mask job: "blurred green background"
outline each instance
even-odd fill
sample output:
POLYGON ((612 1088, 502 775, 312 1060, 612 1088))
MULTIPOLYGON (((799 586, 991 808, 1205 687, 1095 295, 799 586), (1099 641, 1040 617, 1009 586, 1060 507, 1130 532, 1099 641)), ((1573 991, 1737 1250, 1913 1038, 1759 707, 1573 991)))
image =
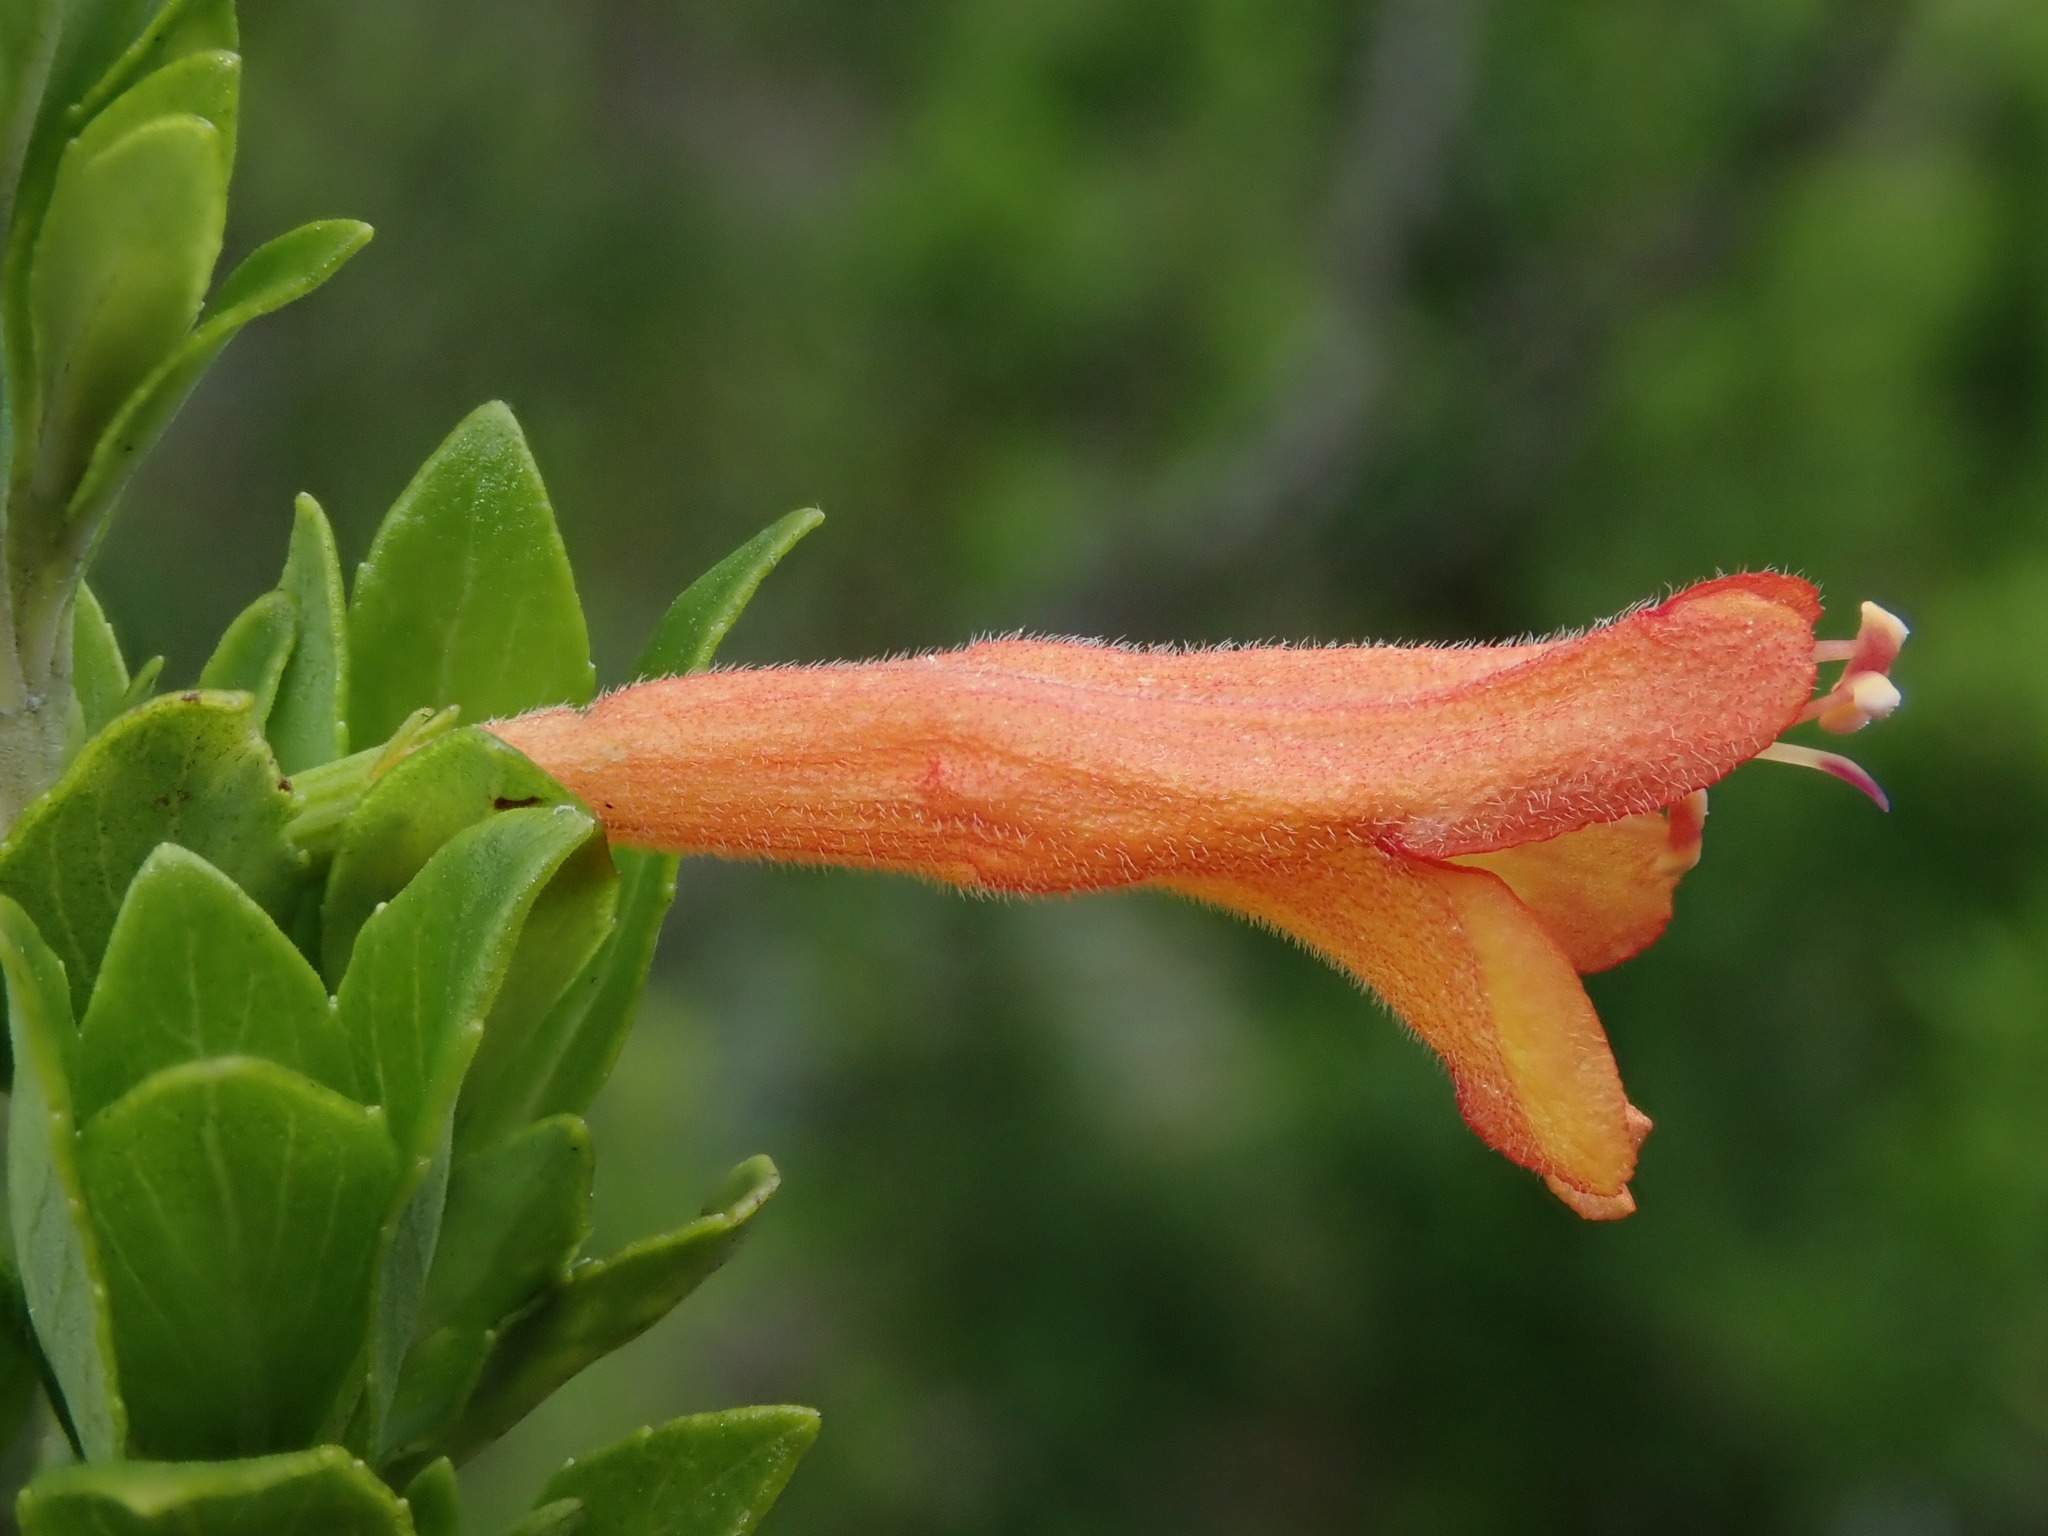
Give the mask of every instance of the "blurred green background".
POLYGON ((299 217, 362 215, 380 238, 333 288, 238 341, 139 486, 95 578, 131 646, 185 677, 281 559, 294 490, 324 498, 352 559, 412 468, 477 400, 510 399, 547 470, 612 677, 686 579, 776 514, 818 502, 832 519, 772 580, 728 655, 813 659, 936 646, 1009 629, 1167 639, 1499 636, 1579 623, 1719 570, 1776 565, 1822 582, 1844 634, 1865 595, 1909 618, 1905 714, 1855 747, 1895 797, 1890 819, 1821 776, 1752 766, 1716 792, 1706 852, 1665 942, 1593 987, 1634 1098, 1656 1117, 1629 1223, 1585 1225, 1464 1131, 1436 1063, 1342 980, 1276 940, 1159 898, 995 905, 876 877, 691 865, 643 1025, 599 1112, 601 1244, 675 1220, 739 1156, 772 1151, 788 1182, 740 1259, 646 1342, 594 1371, 472 1470, 480 1511, 510 1512, 561 1458, 657 1417, 754 1400, 817 1403, 828 1427, 770 1526, 784 1536, 1789 1533, 1920 1536, 2048 1530, 2048 476, 2048 6, 2021 0, 249 0, 247 126, 232 256, 299 217))

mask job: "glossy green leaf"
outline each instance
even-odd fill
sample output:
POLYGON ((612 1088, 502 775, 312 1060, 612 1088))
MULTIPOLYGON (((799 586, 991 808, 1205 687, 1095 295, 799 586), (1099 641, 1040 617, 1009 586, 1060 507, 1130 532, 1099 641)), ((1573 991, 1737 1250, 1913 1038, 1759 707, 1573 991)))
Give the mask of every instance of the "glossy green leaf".
POLYGON ((563 1116, 536 1123, 500 1146, 456 1161, 449 1182, 445 1212, 420 1314, 420 1339, 404 1364, 385 1439, 402 1466, 410 1450, 428 1453, 464 1408, 492 1344, 497 1325, 561 1280, 589 1233, 592 1160, 588 1130, 578 1118, 563 1116))
POLYGON ((323 969, 332 982, 345 973, 358 931, 376 908, 397 896, 454 834, 506 810, 531 806, 580 805, 571 794, 516 750, 485 731, 468 726, 431 741, 393 766, 365 793, 347 819, 329 872, 323 911, 323 969))
POLYGON ((146 28, 67 115, 74 129, 90 121, 108 104, 138 82, 179 59, 197 52, 234 51, 239 48, 239 29, 233 0, 166 0, 146 28))
POLYGON ((30 496, 10 508, 10 518, 33 512, 31 525, 9 528, 10 539, 55 538, 101 436, 129 397, 172 352, 196 317, 220 250, 226 208, 227 166, 220 132, 202 118, 180 115, 151 121, 94 155, 67 152, 37 246, 29 296, 41 384, 41 407, 30 496))
POLYGON ((245 325, 310 293, 331 278, 372 236, 369 226, 350 220, 328 220, 302 226, 259 247, 227 277, 198 325, 128 395, 95 446, 65 515, 72 529, 97 530, 134 465, 168 425, 205 370, 245 325))
POLYGON ((616 913, 610 934, 577 980, 562 994, 539 1034, 554 1043, 553 1071, 529 1102, 532 1115, 580 1111, 587 1108, 608 1078, 629 1032, 651 967, 665 916, 675 896, 679 860, 674 856, 641 849, 614 847, 610 852, 619 877, 616 913))
POLYGON ((461 1420, 443 1446, 458 1463, 508 1430, 550 1394, 590 1364, 633 1339, 663 1317, 731 1256, 752 1216, 775 1191, 780 1179, 770 1159, 757 1157, 735 1168, 711 1199, 703 1216, 676 1232, 632 1244, 607 1260, 580 1264, 543 1303, 502 1332, 461 1420))
POLYGON ((460 1536, 460 1489, 453 1466, 444 1458, 429 1465, 406 1485, 404 1496, 411 1512, 417 1536, 460 1536))
POLYGON ((398 1158, 380 1114, 270 1061, 228 1056, 165 1068, 82 1124, 78 1157, 104 1267, 134 1451, 145 1458, 206 1459, 292 1449, 314 1441, 352 1385, 369 1323, 374 1263, 398 1176, 398 1158))
POLYGON ((806 508, 779 519, 697 579, 671 605, 635 666, 635 679, 691 673, 710 666, 722 641, 770 572, 793 547, 825 520, 821 511, 806 508))
POLYGON ((473 1391, 495 1338, 492 1330, 454 1324, 429 1332, 414 1342, 404 1362, 383 1431, 379 1465, 387 1480, 400 1481, 425 1460, 438 1454, 438 1438, 461 1413, 473 1391))
POLYGON ((541 1496, 542 1503, 573 1497, 583 1503, 585 1536, 748 1536, 770 1509, 816 1437, 820 1421, 813 1410, 797 1407, 758 1407, 692 1416, 641 1432, 594 1455, 576 1459, 550 1479, 541 1496))
POLYGON ((339 1018, 356 1054, 358 1083, 383 1106, 407 1169, 400 1200, 388 1228, 371 1355, 373 1424, 380 1424, 394 1391, 405 1348, 412 1337, 441 1214, 457 1093, 531 906, 562 865, 600 834, 594 819, 574 807, 554 806, 510 810, 466 829, 447 842, 395 899, 364 923, 338 997, 339 1018))
POLYGON ((499 1145, 456 1161, 452 1170, 443 1225, 420 1317, 424 1331, 452 1323, 484 1328, 497 1325, 565 1274, 589 1234, 593 1162, 589 1130, 577 1116, 559 1115, 534 1123, 499 1145))
POLYGON ((506 1536, 578 1536, 586 1523, 581 1500, 571 1498, 553 1501, 535 1509, 506 1532, 506 1536))
POLYGON ((85 746, 50 793, 28 808, 0 848, 0 891, 26 907, 68 973, 75 1008, 82 1014, 129 882, 158 845, 169 840, 190 849, 228 876, 278 922, 290 918, 304 884, 304 859, 284 838, 289 805, 247 695, 194 692, 154 700, 121 716, 85 746))
POLYGON ((246 692, 254 696, 256 718, 267 721, 297 635, 298 621, 295 601, 283 591, 272 591, 257 598, 232 621, 200 673, 199 686, 205 689, 246 692))
POLYGON ((568 560, 537 466, 509 409, 493 402, 469 416, 433 454, 388 513, 358 574, 350 617, 352 725, 360 740, 380 740, 417 707, 458 705, 467 721, 480 722, 550 704, 586 702, 595 688, 585 627, 568 560))
POLYGON ((165 1066, 230 1055, 259 1057, 292 1069, 340 1094, 356 1094, 352 1057, 320 978, 278 927, 237 885, 203 859, 173 843, 157 848, 137 874, 116 920, 98 981, 82 1021, 73 1077, 75 1110, 81 1122, 165 1066))
POLYGON ((12 1262, 0 1257, 0 1458, 11 1463, 24 1435, 36 1436, 39 1426, 29 1423, 41 1390, 40 1358, 19 1274, 12 1262))
POLYGON ((82 583, 78 587, 73 622, 73 676, 87 734, 97 733, 119 713, 131 680, 116 635, 91 589, 82 583))
MULTIPOLYGON (((609 1075, 628 1034, 649 973, 665 915, 673 901, 680 862, 675 856, 641 849, 615 848, 612 855, 621 880, 614 930, 578 982, 565 993, 543 1033, 561 1044, 553 1076, 534 1101, 535 1113, 580 1112, 590 1104, 609 1075)), ((822 523, 823 514, 811 508, 779 519, 698 579, 676 599, 636 664, 635 677, 687 674, 712 665, 719 646, 768 574, 802 538, 822 523)))
POLYGON ((545 1096, 571 1040, 557 1031, 565 1016, 558 1010, 573 986, 584 985, 589 964, 612 932, 619 882, 607 846, 599 837, 568 860, 538 898, 529 915, 505 983, 491 1013, 458 1108, 454 1142, 459 1152, 490 1146, 546 1113, 545 1096))
POLYGON ((88 1458, 104 1459, 121 1454, 127 1438, 127 1417, 116 1372, 114 1345, 97 1239, 86 1212, 84 1186, 78 1162, 69 1085, 70 1059, 76 1043, 63 967, 20 906, 0 896, 0 968, 4 968, 15 1075, 8 1121, 8 1178, 11 1233, 27 1305, 74 1434, 88 1458))
POLYGON ((155 697, 157 684, 163 669, 165 659, 161 654, 147 659, 135 672, 123 697, 117 714, 136 708, 155 697))
POLYGON ((166 1464, 137 1462, 62 1467, 43 1474, 23 1494, 17 1513, 23 1536, 414 1536, 415 1528, 404 1505, 370 1471, 341 1447, 329 1445, 301 1452, 245 1460, 166 1464))
POLYGON ((295 641, 265 727, 281 770, 288 776, 347 755, 350 736, 345 715, 347 688, 346 604, 342 573, 334 536, 324 512, 310 495, 297 498, 289 550, 279 589, 295 603, 298 622, 295 641))
MULTIPOLYGON (((60 22, 46 88, 23 161, 10 262, 25 269, 24 253, 32 248, 64 150, 109 105, 143 80, 191 53, 236 50, 239 35, 232 0, 60 0, 55 6, 60 22)), ((19 289, 8 295, 10 309, 18 303, 19 289)))
POLYGON ((210 123, 220 135, 220 152, 231 168, 238 125, 241 60, 237 54, 223 49, 188 54, 139 79, 92 117, 66 152, 67 158, 95 156, 136 130, 167 116, 190 115, 210 123))
MULTIPOLYGON (((41 101, 22 103, 34 120, 24 147, 19 182, 8 181, 17 193, 7 251, 10 281, 5 297, 10 343, 18 338, 29 260, 63 151, 94 112, 177 55, 170 50, 142 61, 138 49, 151 24, 159 0, 23 0, 4 9, 21 15, 21 27, 8 41, 20 40, 22 52, 8 51, 7 58, 20 58, 31 77, 47 62, 48 68, 41 101), (47 61, 36 59, 31 50, 37 45, 54 48, 47 61), (136 67, 122 68, 132 58, 136 67)), ((211 38, 197 46, 234 46, 211 38)))
MULTIPOLYGON (((451 733, 405 758, 372 787, 348 819, 331 868, 322 916, 323 962, 330 978, 343 973, 358 930, 369 914, 404 888, 453 833, 515 807, 577 804, 566 791, 518 752, 485 731, 471 728, 451 733)), ((562 1049, 546 1031, 557 1001, 585 970, 592 955, 610 931, 618 881, 602 840, 594 840, 563 865, 528 915, 509 978, 499 993, 465 1091, 457 1132, 463 1147, 485 1144, 538 1116, 537 1102, 562 1049)))
POLYGON ((23 166, 31 134, 41 110, 44 91, 67 9, 64 0, 18 0, 0 7, 0 231, 5 231, 11 219, 14 190, 23 166))
POLYGON ((251 252, 223 279, 203 313, 199 333, 215 333, 223 325, 239 326, 306 296, 323 284, 375 236, 372 227, 355 219, 333 219, 308 222, 272 239, 251 252))

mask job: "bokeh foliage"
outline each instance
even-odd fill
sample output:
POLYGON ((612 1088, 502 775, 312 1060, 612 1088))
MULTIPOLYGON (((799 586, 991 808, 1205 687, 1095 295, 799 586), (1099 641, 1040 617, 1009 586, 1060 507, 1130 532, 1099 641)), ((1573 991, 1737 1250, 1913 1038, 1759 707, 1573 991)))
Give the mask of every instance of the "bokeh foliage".
POLYGON ((165 650, 188 678, 229 616, 269 582, 301 487, 330 505, 351 561, 411 469, 477 398, 511 398, 537 447, 586 591, 601 675, 616 676, 674 587, 787 506, 823 503, 833 524, 790 563, 729 654, 783 659, 940 644, 1014 626, 1163 638, 1503 635, 1579 622, 1713 570, 1776 564, 1821 580, 1839 614, 1875 595, 1913 622, 1905 714, 1857 746, 1898 807, 1887 821, 1835 785, 1755 766, 1716 793, 1706 852, 1663 944, 1594 987, 1634 1096, 1657 1118, 1630 1223, 1585 1227, 1466 1135, 1426 1054, 1314 962, 1218 918, 1145 898, 991 907, 880 879, 686 867, 659 994, 600 1108, 599 1246, 667 1218, 737 1155, 772 1146, 788 1185, 748 1264, 638 1355, 595 1371, 477 1467, 481 1496, 520 1507, 554 1457, 650 1419, 740 1399, 816 1401, 830 1427, 776 1516, 784 1532, 1948 1533, 2038 1530, 2048 1517, 2048 891, 2048 15, 2031 0, 901 0, 271 0, 246 16, 245 155, 229 256, 291 221, 347 210, 381 230, 348 282, 243 338, 177 426, 95 576, 134 656, 165 650))

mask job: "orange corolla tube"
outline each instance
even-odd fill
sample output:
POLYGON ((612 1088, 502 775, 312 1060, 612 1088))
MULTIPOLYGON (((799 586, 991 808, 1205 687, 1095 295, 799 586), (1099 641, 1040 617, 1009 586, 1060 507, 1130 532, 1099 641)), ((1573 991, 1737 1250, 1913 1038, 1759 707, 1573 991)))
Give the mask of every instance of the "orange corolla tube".
MULTIPOLYGON (((1815 715, 1817 593, 1798 578, 1760 573, 1713 580, 1579 636, 1498 647, 1338 647, 1152 651, 1070 642, 1000 640, 924 657, 853 665, 730 670, 637 684, 579 710, 543 711, 490 727, 589 802, 616 841, 678 852, 901 870, 980 891, 1047 895, 1151 884, 1230 910, 1290 934, 1371 988, 1444 1058, 1465 1118, 1487 1143, 1540 1174, 1582 1215, 1621 1216, 1647 1120, 1630 1105, 1579 975, 1619 962, 1654 940, 1670 916, 1672 887, 1698 857, 1706 787, 1761 754, 1802 717, 1834 724, 1893 706, 1872 683, 1840 684, 1815 715)), ((1834 656, 1882 678, 1898 648, 1882 638, 1834 656)))

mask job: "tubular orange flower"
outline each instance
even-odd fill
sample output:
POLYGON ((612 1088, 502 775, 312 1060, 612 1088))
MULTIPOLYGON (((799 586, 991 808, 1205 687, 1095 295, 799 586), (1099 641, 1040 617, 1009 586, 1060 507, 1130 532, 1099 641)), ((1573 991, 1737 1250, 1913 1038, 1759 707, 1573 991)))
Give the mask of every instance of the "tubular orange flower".
POLYGON ((589 802, 619 841, 678 852, 895 869, 982 891, 1048 895, 1152 884, 1230 910, 1290 934, 1371 988, 1444 1058, 1464 1117, 1487 1143, 1540 1174, 1582 1215, 1610 1218, 1634 1209, 1627 1185, 1650 1122, 1627 1102, 1603 1031, 1578 978, 1636 954, 1663 930, 1677 880, 1698 859, 1706 789, 1807 717, 1850 729, 1897 704, 1886 675, 1905 631, 1896 622, 1818 654, 1849 662, 1842 685, 1814 702, 1819 601, 1807 582, 1768 573, 1720 578, 1574 638, 1489 648, 1348 647, 1149 651, 1070 642, 996 641, 911 660, 718 672, 639 684, 582 709, 544 711, 491 727, 589 802))

